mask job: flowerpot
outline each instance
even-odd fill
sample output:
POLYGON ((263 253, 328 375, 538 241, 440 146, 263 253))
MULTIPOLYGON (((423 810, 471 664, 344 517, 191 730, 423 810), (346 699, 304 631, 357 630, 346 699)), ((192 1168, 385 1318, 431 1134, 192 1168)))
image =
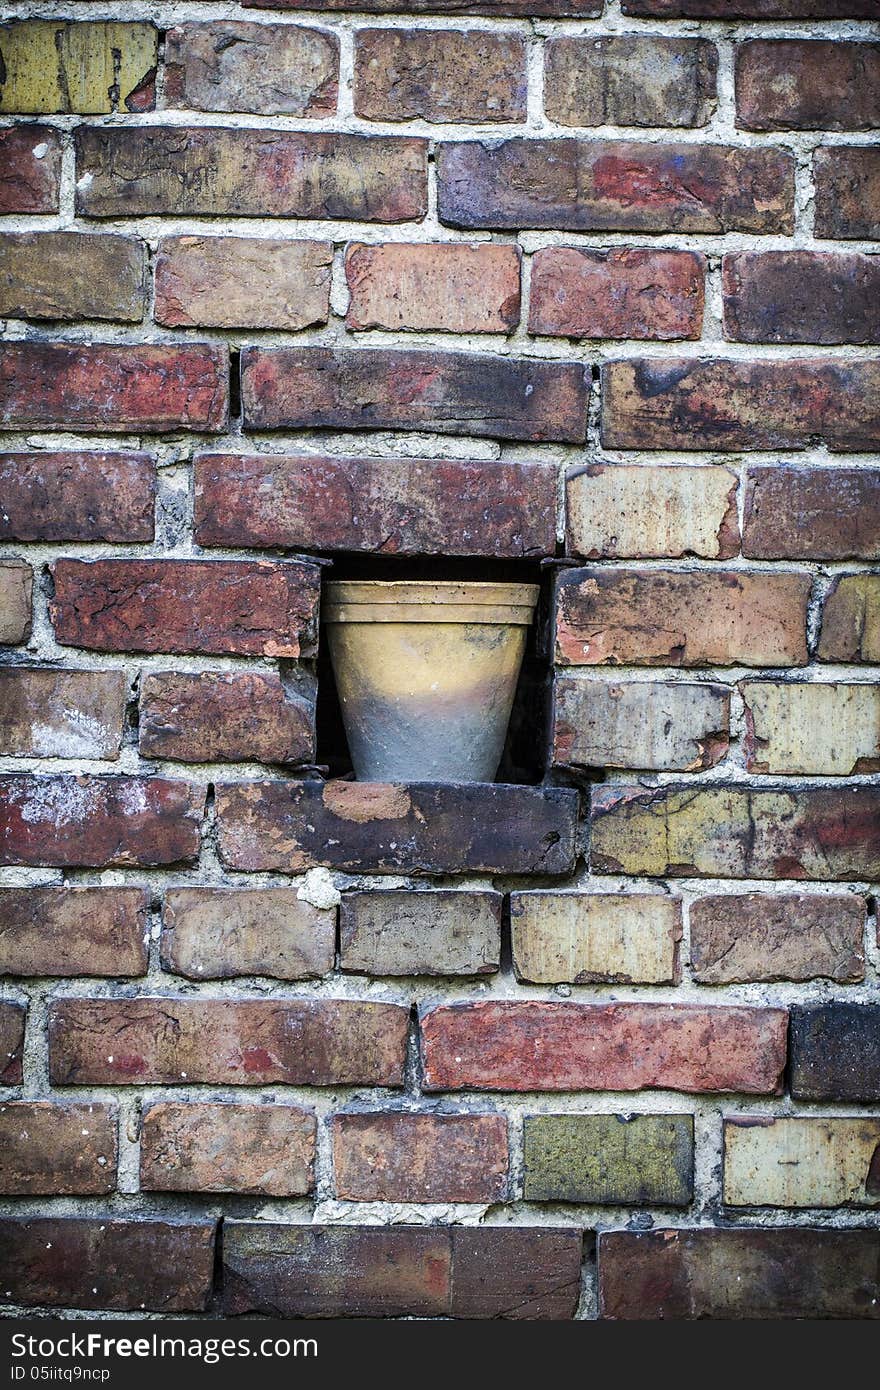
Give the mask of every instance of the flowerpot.
POLYGON ((329 582, 323 613, 345 728, 357 778, 372 781, 493 781, 499 766, 527 637, 539 591, 536 585, 471 582, 337 582, 329 582))

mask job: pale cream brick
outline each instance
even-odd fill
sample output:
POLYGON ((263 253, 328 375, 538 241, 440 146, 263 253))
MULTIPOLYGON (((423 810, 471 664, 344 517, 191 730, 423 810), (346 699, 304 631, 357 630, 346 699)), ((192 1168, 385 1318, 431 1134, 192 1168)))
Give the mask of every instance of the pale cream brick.
POLYGON ((724 1202, 735 1206, 813 1207, 880 1206, 880 1117, 829 1117, 737 1118, 724 1121, 724 1202))
POLYGON ((571 892, 534 891, 511 894, 511 914, 514 966, 519 979, 537 983, 567 982, 668 983, 678 979, 678 945, 681 935, 681 906, 677 899, 656 894, 595 894, 571 892))

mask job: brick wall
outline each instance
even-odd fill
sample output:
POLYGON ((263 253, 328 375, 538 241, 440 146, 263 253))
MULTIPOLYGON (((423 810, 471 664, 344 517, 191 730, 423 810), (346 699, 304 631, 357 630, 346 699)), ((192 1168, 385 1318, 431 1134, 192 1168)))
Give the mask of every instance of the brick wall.
POLYGON ((880 1009, 876 892, 880 871, 880 277, 880 6, 873 0, 367 0, 105 5, 74 0, 66 6, 10 3, 0 35, 0 311, 7 323, 0 359, 0 883, 0 1190, 0 1296, 4 1308, 447 1315, 473 1317, 878 1316, 880 1009), (345 771, 319 623, 321 560, 337 575, 455 574, 540 580, 545 596, 500 784, 373 787, 320 774, 345 771))

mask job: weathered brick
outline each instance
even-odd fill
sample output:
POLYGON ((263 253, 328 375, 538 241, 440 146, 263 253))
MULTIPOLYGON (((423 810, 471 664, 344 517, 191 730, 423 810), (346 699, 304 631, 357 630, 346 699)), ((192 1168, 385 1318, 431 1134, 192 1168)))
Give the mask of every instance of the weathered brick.
POLYGON ((516 35, 477 30, 382 29, 357 29, 355 36, 354 106, 355 114, 369 120, 475 123, 518 122, 526 118, 527 77, 525 40, 516 35))
POLYGON ((0 973, 16 976, 98 976, 123 977, 144 975, 147 971, 149 890, 138 887, 65 887, 8 888, 0 890, 0 973))
POLYGON ((26 1006, 9 1000, 0 1000, 0 1084, 7 1086, 16 1086, 22 1083, 23 1070, 22 1066, 26 1015, 26 1006))
POLYGON ((523 556, 553 555, 555 547, 556 472, 554 464, 496 460, 489 461, 224 454, 197 454, 195 460, 195 537, 200 546, 285 547, 421 555, 425 554, 523 556))
POLYGON ((880 343, 880 256, 795 250, 763 252, 736 252, 723 256, 724 331, 726 338, 749 342, 837 344, 842 343, 880 343))
POLYGON ((45 114, 74 112, 85 114, 151 110, 154 106, 158 34, 153 24, 29 19, 5 24, 0 31, 3 62, 0 84, 0 112, 45 114))
POLYGON ((648 1232, 604 1232, 599 1238, 599 1316, 608 1319, 779 1319, 874 1318, 880 1315, 880 1281, 877 1274, 880 1233, 866 1230, 768 1229, 703 1229, 693 1230, 656 1230, 648 1232))
POLYGON ((283 1104, 244 1105, 189 1102, 160 1102, 146 1106, 143 1117, 140 1146, 140 1186, 144 1191, 223 1192, 280 1197, 304 1195, 313 1189, 316 1119, 307 1109, 283 1104))
POLYGON ((508 1139, 506 1118, 491 1114, 397 1113, 350 1113, 334 1115, 331 1125, 335 1187, 337 1196, 345 1200, 379 1202, 501 1202, 507 1194, 508 1172, 508 1139))
POLYGON ((291 874, 319 864, 358 873, 456 874, 464 872, 561 874, 570 871, 574 863, 577 795, 569 789, 480 784, 389 784, 344 782, 274 782, 218 785, 216 800, 221 858, 228 867, 245 870, 278 870, 291 874))
POLYGON ((0 1102, 0 1192, 10 1195, 85 1195, 110 1193, 116 1188, 117 1118, 115 1107, 107 1104, 79 1103, 59 1104, 47 1101, 0 1102))
POLYGON ((530 1227, 323 1226, 226 1221, 223 1248, 223 1310, 234 1317, 249 1311, 297 1317, 372 1317, 397 1316, 535 1319, 572 1319, 579 1295, 583 1237, 579 1230, 530 1227))
POLYGON ((586 436, 586 415, 589 392, 588 372, 578 363, 422 350, 356 349, 310 348, 246 348, 242 354, 242 398, 245 428, 426 429, 436 433, 489 435, 497 438, 583 442, 586 436))
POLYGON ((141 321, 144 309, 144 243, 131 237, 58 231, 45 233, 0 233, 0 314, 16 318, 57 320, 82 319, 141 321))
POLYGON ((625 449, 802 449, 821 439, 832 452, 869 450, 880 445, 880 359, 849 360, 829 358, 762 360, 672 358, 613 360, 602 368, 602 442, 606 447, 625 449))
POLYGON ((153 777, 68 775, 39 776, 22 774, 0 776, 0 864, 64 866, 160 865, 194 860, 198 853, 205 789, 186 782, 153 777))
POLYGON ((417 892, 372 890, 344 894, 340 910, 340 962, 342 970, 377 975, 466 975, 494 973, 500 966, 502 895, 491 891, 443 891, 417 892))
POLYGON ((0 643, 7 645, 22 643, 30 637, 32 618, 33 573, 30 565, 18 559, 0 559, 0 643))
POLYGON ((50 606, 50 615, 59 643, 107 651, 186 652, 294 657, 313 654, 316 642, 319 569, 303 562, 246 561, 144 560, 114 559, 89 562, 63 559, 54 564, 55 597, 50 606))
POLYGON ((518 979, 541 984, 572 983, 673 983, 679 980, 679 943, 682 935, 681 904, 677 899, 656 894, 622 894, 536 891, 513 892, 510 904, 513 962, 518 979))
POLYGON ((716 1008, 685 1004, 591 1004, 500 1001, 441 1005, 421 1014, 421 1032, 425 1091, 472 1089, 495 1091, 635 1090, 657 1088, 695 1092, 779 1093, 786 1051, 787 1012, 783 1009, 739 1007, 716 1008))
POLYGON ((850 894, 795 894, 752 893, 713 895, 698 900, 690 906, 691 961, 695 980, 707 985, 787 979, 799 982, 822 977, 845 983, 864 979, 863 941, 866 913, 865 900, 850 894))
POLYGON ((594 251, 579 248, 551 247, 537 251, 531 258, 530 333, 561 337, 659 339, 699 338, 702 328, 704 304, 704 258, 695 252, 640 249, 594 251))
POLYGON ((828 880, 871 880, 880 872, 880 787, 860 786, 801 789, 755 790, 733 786, 663 788, 652 790, 612 785, 597 787, 592 796, 592 864, 597 871, 665 877, 786 878, 828 880))
POLYGON ((156 469, 152 457, 146 453, 130 452, 77 451, 74 452, 0 453, 0 490, 4 496, 0 515, 0 539, 21 541, 146 542, 153 540, 156 469))
POLYGON ((249 23, 225 20, 207 23, 187 22, 169 29, 165 41, 165 107, 207 111, 250 112, 320 118, 335 114, 337 102, 339 61, 339 37, 327 31, 286 24, 249 23))
POLYGON ((182 428, 213 432, 225 429, 228 413, 228 351, 225 346, 190 344, 75 344, 7 342, 0 350, 0 425, 10 429, 34 427, 118 433, 127 429, 152 433, 182 428))
POLYGON ((587 558, 676 558, 691 554, 711 559, 727 559, 739 552, 740 541, 737 507, 738 478, 734 471, 718 467, 658 466, 594 463, 573 469, 566 475, 566 526, 567 550, 587 558))
POLYGON ((745 705, 747 731, 743 746, 749 770, 759 773, 845 776, 880 771, 880 684, 760 682, 746 682, 740 687, 745 705))
POLYGON ((229 889, 200 887, 171 889, 165 894, 161 948, 162 968, 195 979, 258 975, 287 979, 314 978, 328 973, 334 966, 336 909, 316 908, 290 888, 229 889))
POLYGON ((556 660, 570 665, 626 664, 676 666, 725 665, 769 666, 802 665, 807 661, 806 620, 811 578, 805 573, 776 572, 639 570, 635 568, 612 570, 591 567, 564 571, 558 578, 556 660))
POLYGON ((715 107, 717 51, 713 43, 705 39, 679 39, 648 35, 633 35, 596 38, 588 35, 555 39, 546 46, 544 85, 544 109, 550 119, 565 126, 640 126, 693 127, 706 125, 715 107))
POLYGON ((880 1119, 867 1117, 800 1117, 740 1116, 724 1119, 724 1203, 735 1206, 814 1207, 877 1206, 880 1202, 880 1119))
POLYGON ((835 576, 826 598, 822 616, 818 655, 820 660, 827 661, 879 663, 880 659, 880 576, 869 574, 835 576))
POLYGON ((332 248, 329 242, 224 236, 185 236, 162 238, 156 265, 155 321, 173 327, 203 326, 273 328, 296 330, 328 322, 332 248))
POLYGON ((114 759, 118 757, 122 740, 128 679, 124 672, 76 671, 19 667, 0 669, 0 755, 22 757, 114 759))
POLYGON ((102 1215, 93 1217, 37 1217, 0 1219, 0 1286, 12 1301, 20 1304, 140 1312, 147 1310, 165 1313, 206 1310, 213 1287, 215 1221, 126 1220, 102 1215))
POLYGON ((867 239, 880 237, 880 145, 820 147, 813 154, 813 175, 815 187, 815 235, 820 238, 867 239))
POLYGON ((752 130, 858 130, 880 126, 880 43, 850 42, 838 37, 826 39, 749 40, 736 46, 736 93, 737 125, 752 130))
POLYGON ((867 559, 880 559, 880 468, 798 467, 777 465, 749 468, 743 532, 743 554, 758 558, 802 558, 814 560, 834 560, 852 557, 867 559))
POLYGON ((139 748, 144 755, 190 762, 255 761, 295 764, 314 761, 315 700, 287 690, 277 673, 253 671, 182 673, 168 671, 146 674, 141 684, 139 748))
POLYGON ((427 209, 427 143, 420 139, 341 134, 242 129, 227 127, 110 127, 80 126, 75 132, 77 169, 77 211, 86 217, 124 217, 153 215, 287 217, 394 222, 422 219, 427 209))
POLYGON ((790 1055, 791 1059, 790 1086, 792 1096, 797 1099, 858 1101, 871 1102, 880 1100, 880 1005, 836 1001, 823 1004, 795 1005, 791 1012, 790 1055))
POLYGON ((3 128, 0 133, 0 214, 20 213, 25 214, 57 213, 59 207, 61 162, 61 138, 59 132, 49 127, 31 123, 3 128))
MULTIPOLYGON (((621 8, 624 14, 642 17, 670 18, 747 19, 763 20, 776 19, 795 19, 874 18, 876 14, 876 0, 622 0, 621 8)), ((282 0, 288 5, 292 0, 282 0)))
POLYGON ((694 1128, 692 1115, 646 1115, 642 1114, 564 1115, 527 1115, 524 1120, 524 1200, 529 1201, 555 1201, 593 1204, 687 1206, 693 1198, 694 1128))
MULTIPOLYGON (((405 10, 401 11, 401 0, 321 0, 321 9, 326 12, 353 11, 359 13, 391 13, 459 15, 473 15, 493 17, 515 17, 584 18, 595 17, 602 12, 602 0, 407 0, 405 10)), ((314 0, 242 0, 243 6, 289 10, 313 9, 314 0)))
POLYGON ((555 675, 551 735, 552 759, 555 766, 615 767, 660 770, 702 771, 725 758, 729 744, 729 691, 724 687, 702 683, 643 681, 611 682, 577 673, 560 672, 555 675))
POLYGON ((793 229, 793 164, 789 154, 776 150, 691 143, 612 142, 599 140, 514 138, 492 146, 478 141, 442 144, 438 152, 439 214, 441 222, 467 228, 553 228, 588 231, 673 231, 691 233, 738 231, 785 234, 793 229))
POLYGON ((386 243, 375 245, 352 243, 346 250, 345 271, 351 298, 345 322, 354 330, 377 328, 389 330, 435 330, 462 333, 492 332, 509 333, 520 321, 520 254, 518 246, 496 244, 422 243, 386 243))
POLYGON ((398 1086, 402 1084, 409 1010, 390 1004, 318 998, 232 1000, 164 997, 117 999, 53 999, 49 1011, 50 1076, 53 1085, 110 1084, 196 1084, 261 1086, 270 1084, 398 1086))

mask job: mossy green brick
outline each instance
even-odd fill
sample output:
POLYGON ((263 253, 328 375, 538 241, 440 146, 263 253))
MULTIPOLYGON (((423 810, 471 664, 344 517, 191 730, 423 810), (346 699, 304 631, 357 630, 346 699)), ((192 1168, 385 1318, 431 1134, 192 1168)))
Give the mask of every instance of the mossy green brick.
POLYGON ((0 112, 22 114, 80 113, 87 114, 150 110, 154 107, 158 36, 156 28, 150 23, 74 22, 62 20, 27 20, 10 22, 0 28, 0 112))
POLYGON ((524 1122, 524 1200, 587 1203, 594 1205, 639 1204, 686 1206, 692 1201, 694 1133, 692 1115, 635 1115, 602 1114, 596 1115, 528 1115, 524 1122))

